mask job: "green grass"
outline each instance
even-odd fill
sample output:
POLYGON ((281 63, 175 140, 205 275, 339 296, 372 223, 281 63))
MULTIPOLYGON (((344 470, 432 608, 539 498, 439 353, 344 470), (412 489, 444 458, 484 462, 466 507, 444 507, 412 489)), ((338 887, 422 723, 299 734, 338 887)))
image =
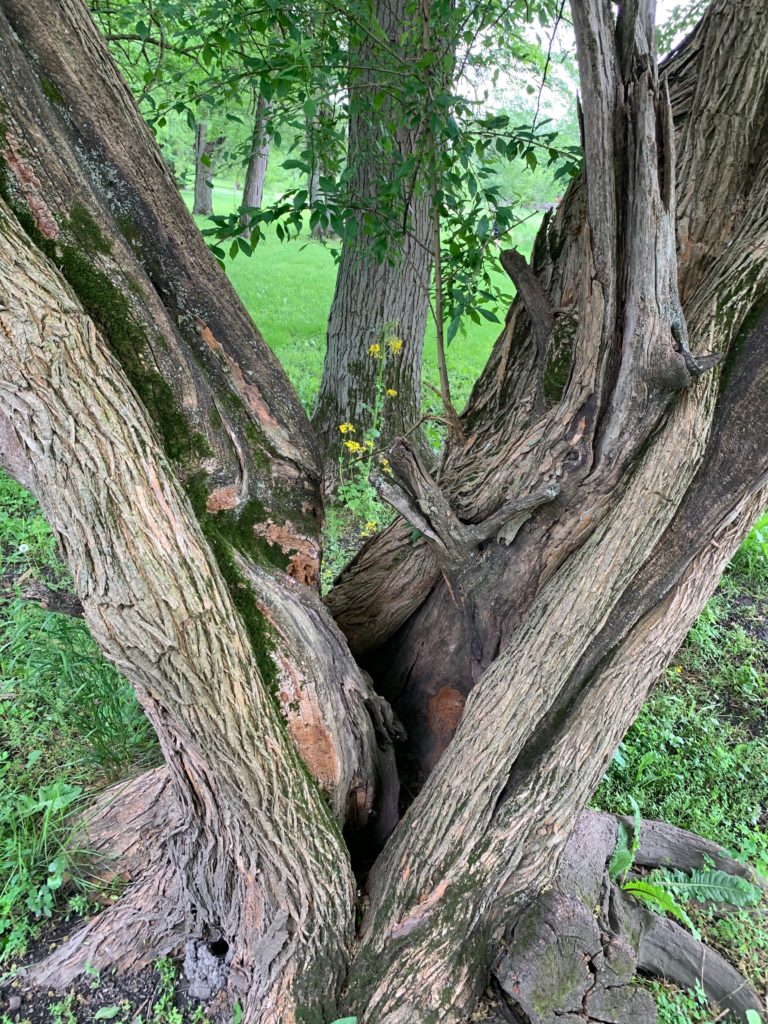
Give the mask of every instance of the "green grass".
POLYGON ((768 733, 765 728, 768 711, 768 632, 765 621, 768 604, 768 561, 761 550, 756 558, 754 550, 763 526, 757 525, 725 574, 718 591, 699 616, 671 668, 663 676, 622 743, 594 799, 596 807, 626 813, 630 796, 636 798, 643 816, 669 821, 713 840, 734 851, 742 851, 768 865, 768 733))
POLYGON ((0 570, 4 583, 0 609, 0 905, 0 954, 11 954, 23 948, 40 921, 55 912, 65 887, 70 894, 79 880, 79 856, 71 818, 90 792, 158 760, 156 739, 130 687, 111 664, 105 660, 83 621, 51 613, 17 597, 22 581, 41 576, 49 586, 68 587, 69 581, 57 558, 54 537, 35 500, 10 479, 0 473, 0 570))

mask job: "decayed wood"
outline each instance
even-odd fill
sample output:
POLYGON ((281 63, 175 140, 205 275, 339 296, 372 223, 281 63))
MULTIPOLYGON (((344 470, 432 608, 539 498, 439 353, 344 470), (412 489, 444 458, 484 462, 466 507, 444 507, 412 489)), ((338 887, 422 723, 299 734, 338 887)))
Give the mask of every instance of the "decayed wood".
MULTIPOLYGON (((638 969, 690 989, 701 983, 707 995, 720 1008, 743 1016, 748 1009, 760 1010, 761 1002, 753 987, 715 951, 676 924, 654 914, 622 892, 608 877, 607 867, 615 846, 618 824, 612 815, 584 812, 566 845, 551 887, 526 908, 505 937, 503 953, 492 969, 509 1006, 532 1024, 554 1024, 573 1015, 573 1020, 634 1024, 638 1021, 656 1022, 656 1009, 651 995, 634 984, 638 969)), ((676 829, 671 842, 672 856, 688 866, 703 866, 700 838, 676 829), (691 844, 691 853, 685 853, 686 842, 691 844)), ((660 836, 669 825, 642 820, 640 834, 660 836)), ((722 857, 722 868, 732 873, 743 865, 722 857)), ((660 856, 667 857, 667 842, 656 847, 660 856)), ((648 862, 654 867, 666 861, 648 862)))
MULTIPOLYGON (((52 961, 42 963, 31 975, 49 985, 64 985, 89 960, 99 968, 129 956, 124 943, 136 943, 145 913, 155 913, 158 899, 180 905, 187 938, 224 939, 231 947, 226 1004, 240 1002, 246 1021, 290 1020, 299 1006, 334 1007, 351 937, 353 884, 343 844, 322 797, 302 765, 264 682, 264 674, 187 500, 161 452, 145 412, 98 332, 50 261, 33 246, 4 201, 0 205, 0 405, 29 467, 34 489, 65 553, 92 635, 132 684, 159 738, 179 802, 181 822, 166 847, 182 892, 168 892, 174 875, 162 872, 138 882, 125 901, 99 917, 52 961)), ((166 923, 177 941, 181 926, 174 910, 166 919, 155 917, 160 934, 166 923)))

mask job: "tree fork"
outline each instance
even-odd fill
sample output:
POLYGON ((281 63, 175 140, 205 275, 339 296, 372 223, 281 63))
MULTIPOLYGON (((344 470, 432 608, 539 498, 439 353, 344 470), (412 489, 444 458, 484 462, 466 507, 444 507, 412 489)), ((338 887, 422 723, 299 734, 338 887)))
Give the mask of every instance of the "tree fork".
MULTIPOLYGON (((289 383, 197 231, 128 90, 121 79, 85 7, 77 0, 42 0, 32 8, 19 0, 7 0, 0 11, 0 94, 4 102, 0 140, 1 189, 37 245, 60 267, 108 342, 148 410, 191 500, 249 632, 262 671, 275 681, 286 714, 314 726, 294 728, 308 763, 335 762, 332 782, 323 783, 342 824, 349 808, 362 825, 372 806, 382 750, 369 706, 374 700, 365 676, 358 672, 355 686, 341 686, 333 672, 303 673, 303 686, 290 697, 278 686, 293 655, 278 642, 232 554, 296 581, 293 630, 309 626, 329 658, 345 662, 348 682, 355 669, 338 632, 321 607, 308 623, 301 604, 301 586, 317 587, 321 544, 320 463, 310 425, 289 383)), ((281 595, 281 614, 285 620, 287 595, 281 595)))

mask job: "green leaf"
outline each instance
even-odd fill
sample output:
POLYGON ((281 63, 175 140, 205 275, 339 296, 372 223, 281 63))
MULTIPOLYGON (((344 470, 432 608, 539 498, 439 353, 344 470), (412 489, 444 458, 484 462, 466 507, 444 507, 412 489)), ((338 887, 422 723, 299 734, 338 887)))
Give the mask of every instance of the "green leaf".
POLYGON ((349 1017, 339 1018, 329 1023, 331 1024, 357 1024, 358 1018, 355 1016, 347 1016, 349 1017))
POLYGON ((307 98, 304 104, 304 112, 307 119, 311 121, 315 118, 317 111, 317 106, 315 101, 311 98, 307 98))
POLYGON ((677 902, 673 896, 662 887, 643 880, 626 882, 621 888, 627 893, 646 905, 655 912, 662 914, 668 914, 682 923, 698 940, 701 936, 685 909, 677 902))
POLYGON ((121 1012, 121 1008, 118 1004, 109 1006, 103 1007, 94 1014, 94 1020, 110 1020, 117 1016, 121 1012))
POLYGON ((634 824, 631 839, 625 822, 619 819, 616 846, 608 868, 610 881, 616 881, 624 876, 631 868, 639 847, 641 826, 641 820, 639 807, 634 797, 629 796, 633 808, 634 824))
POLYGON ((761 1015, 751 1008, 746 1010, 746 1018, 747 1024, 762 1024, 762 1019, 761 1015))
POLYGON ((753 905, 760 901, 762 893, 760 887, 741 877, 729 874, 721 870, 696 870, 687 875, 680 871, 659 872, 653 874, 653 882, 684 898, 701 902, 729 903, 739 907, 753 905))
POLYGON ((232 1010, 232 1024, 241 1024, 243 1017, 244 1012, 241 1005, 239 1001, 234 1003, 232 1010))

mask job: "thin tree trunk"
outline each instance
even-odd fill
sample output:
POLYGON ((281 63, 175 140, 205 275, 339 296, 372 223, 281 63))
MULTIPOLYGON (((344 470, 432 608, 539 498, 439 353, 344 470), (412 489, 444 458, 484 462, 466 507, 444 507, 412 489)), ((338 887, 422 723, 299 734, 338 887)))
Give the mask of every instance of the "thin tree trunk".
POLYGON ((199 122, 197 126, 194 149, 195 161, 195 170, 193 214, 208 216, 213 214, 212 194, 215 165, 215 153, 219 140, 207 140, 207 122, 199 122))
MULTIPOLYGON (((328 325, 326 358, 313 422, 331 477, 338 455, 343 452, 339 424, 351 422, 360 438, 374 423, 376 405, 380 407, 377 423, 383 442, 414 429, 420 417, 422 352, 429 304, 429 283, 432 260, 429 200, 426 196, 411 197, 405 211, 393 210, 391 200, 381 199, 382 186, 392 176, 393 160, 382 143, 382 136, 391 134, 399 113, 391 98, 378 108, 374 102, 377 90, 387 90, 387 80, 377 82, 374 72, 361 71, 351 85, 348 160, 351 171, 350 193, 361 207, 354 220, 355 235, 345 238, 328 325), (372 217, 389 236, 389 259, 372 258, 370 233, 365 224, 372 217), (381 347, 377 357, 371 354, 371 346, 381 347)), ((408 0, 376 2, 374 15, 391 48, 403 52, 402 36, 414 14, 408 0)), ((402 126, 395 130, 396 145, 404 160, 413 155, 419 136, 418 130, 402 126)), ((360 55, 363 64, 372 57, 363 46, 360 55)))
MULTIPOLYGON (((260 210, 263 197, 264 183, 268 162, 270 141, 267 128, 269 112, 269 106, 263 95, 259 94, 255 113, 254 128, 241 206, 253 210, 260 210)), ((243 213, 240 220, 244 227, 243 234, 245 238, 250 237, 250 215, 243 213)))
POLYGON ((329 130, 333 112, 329 103, 320 96, 316 96, 317 112, 314 119, 306 121, 306 147, 312 153, 310 168, 307 178, 308 207, 310 212, 312 224, 310 233, 312 238, 319 240, 333 237, 335 233, 325 217, 321 216, 324 197, 321 179, 332 172, 328 164, 330 156, 328 148, 332 143, 329 130), (318 212, 317 219, 311 216, 318 212))

